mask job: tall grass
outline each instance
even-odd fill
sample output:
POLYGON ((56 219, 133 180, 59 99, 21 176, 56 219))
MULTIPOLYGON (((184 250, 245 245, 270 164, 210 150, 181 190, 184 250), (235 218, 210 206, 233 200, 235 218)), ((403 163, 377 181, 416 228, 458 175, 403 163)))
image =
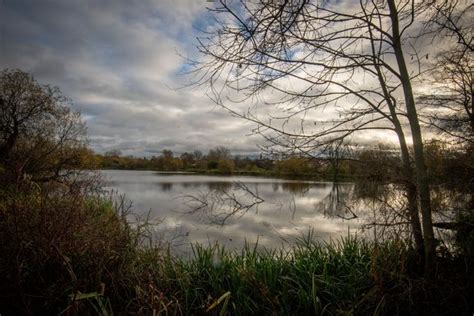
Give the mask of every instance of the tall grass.
MULTIPOLYGON (((134 268, 135 282, 140 284, 140 294, 129 308, 142 312, 191 315, 204 313, 242 315, 372 315, 391 314, 395 315, 432 313, 436 314, 448 314, 454 312, 468 313, 473 307, 468 297, 472 294, 472 278, 456 278, 453 273, 439 274, 439 280, 428 281, 416 276, 416 266, 411 266, 410 247, 400 240, 377 244, 351 236, 324 244, 315 242, 310 234, 299 240, 292 251, 270 250, 258 251, 256 246, 246 245, 241 252, 227 251, 217 244, 209 246, 194 245, 192 258, 186 259, 174 258, 167 253, 153 256, 154 249, 142 250, 139 260, 134 268)), ((453 260, 451 268, 457 264, 453 260)))

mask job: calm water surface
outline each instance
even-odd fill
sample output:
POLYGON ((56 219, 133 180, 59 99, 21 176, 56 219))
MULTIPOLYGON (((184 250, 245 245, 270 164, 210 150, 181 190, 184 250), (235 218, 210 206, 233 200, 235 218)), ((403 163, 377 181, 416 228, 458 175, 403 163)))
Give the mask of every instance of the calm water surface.
POLYGON ((256 177, 213 176, 186 174, 168 174, 148 171, 104 170, 100 171, 106 181, 108 190, 113 190, 125 195, 133 204, 134 213, 143 216, 150 212, 151 219, 160 223, 154 227, 156 237, 169 241, 174 249, 189 249, 189 243, 196 242, 205 244, 218 242, 232 249, 241 248, 245 241, 272 248, 291 245, 296 238, 308 233, 311 228, 316 239, 327 240, 348 234, 348 230, 354 233, 361 225, 361 218, 348 220, 352 215, 341 201, 353 192, 353 184, 342 184, 336 188, 333 183, 325 182, 296 181, 256 177))

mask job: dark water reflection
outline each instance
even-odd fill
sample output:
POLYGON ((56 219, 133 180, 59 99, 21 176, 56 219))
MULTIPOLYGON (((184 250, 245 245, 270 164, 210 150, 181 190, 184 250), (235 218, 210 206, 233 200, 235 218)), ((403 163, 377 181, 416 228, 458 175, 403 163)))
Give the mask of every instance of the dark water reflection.
POLYGON ((327 240, 347 234, 349 229, 354 233, 361 225, 361 218, 355 219, 347 202, 354 189, 353 184, 342 184, 335 186, 329 182, 296 181, 251 177, 229 177, 194 175, 165 175, 150 171, 102 170, 107 183, 107 188, 123 193, 132 201, 135 212, 139 214, 145 214, 151 209, 151 217, 162 222, 156 227, 156 235, 171 241, 174 246, 182 245, 186 248, 189 242, 212 243, 217 241, 229 248, 240 248, 246 241, 273 248, 292 244, 296 239, 312 229, 316 238, 327 240))

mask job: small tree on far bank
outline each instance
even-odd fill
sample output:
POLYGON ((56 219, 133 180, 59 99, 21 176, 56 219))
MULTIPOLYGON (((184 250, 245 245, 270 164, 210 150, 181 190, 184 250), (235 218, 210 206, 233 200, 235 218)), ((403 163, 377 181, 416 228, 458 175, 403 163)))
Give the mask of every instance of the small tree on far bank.
POLYGON ((220 172, 226 174, 232 174, 235 168, 235 164, 233 160, 231 159, 221 159, 218 161, 217 168, 219 171, 220 172))

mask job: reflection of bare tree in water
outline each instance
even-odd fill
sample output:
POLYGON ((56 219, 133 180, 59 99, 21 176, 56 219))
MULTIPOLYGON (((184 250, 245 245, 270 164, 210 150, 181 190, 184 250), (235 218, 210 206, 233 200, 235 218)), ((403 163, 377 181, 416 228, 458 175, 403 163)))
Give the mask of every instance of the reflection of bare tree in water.
POLYGON ((393 185, 380 185, 382 184, 371 185, 356 183, 353 185, 347 185, 334 183, 330 192, 324 199, 315 205, 316 209, 325 215, 332 218, 337 217, 347 220, 363 217, 365 222, 361 229, 370 230, 375 239, 380 239, 395 236, 402 236, 410 232, 408 207, 406 196, 402 195, 404 191, 393 185))
POLYGON ((370 214, 366 223, 363 228, 372 230, 374 239, 379 240, 397 239, 404 236, 409 236, 411 233, 409 207, 407 200, 406 192, 394 184, 380 184, 373 193, 358 198, 363 201, 372 214, 370 214))
POLYGON ((207 182, 206 184, 208 188, 209 191, 227 191, 231 189, 234 185, 234 183, 232 182, 207 182))
POLYGON ((406 193, 402 186, 398 184, 382 183, 374 181, 366 181, 362 179, 358 179, 355 183, 354 188, 353 200, 357 205, 357 209, 364 213, 365 223, 361 228, 371 230, 371 234, 375 240, 383 240, 403 237, 411 235, 410 222, 410 212, 406 193))
MULTIPOLYGON (((247 186, 240 182, 235 183, 225 182, 208 183, 208 191, 199 193, 194 195, 188 195, 182 196, 184 203, 189 209, 188 213, 198 215, 214 224, 224 225, 229 218, 236 216, 240 217, 253 208, 258 212, 258 205, 264 202, 258 191, 258 184, 253 191, 247 186)), ((315 208, 329 217, 339 217, 347 220, 357 218, 356 214, 351 206, 353 195, 353 186, 334 183, 330 192, 324 199, 315 205, 315 208)), ((288 206, 294 220, 297 208, 295 196, 302 196, 306 195, 314 184, 302 182, 285 182, 278 185, 285 191, 290 192, 292 196, 288 206)), ((273 184, 273 190, 278 192, 278 188, 273 184)), ((274 206, 284 207, 283 203, 274 206)))
POLYGON ((395 236, 402 236, 410 233, 410 225, 407 201, 404 191, 394 185, 389 184, 371 183, 359 183, 357 182, 353 185, 343 185, 334 183, 330 193, 320 202, 315 207, 327 216, 332 217, 338 217, 348 220, 363 217, 365 224, 361 227, 366 230, 370 229, 375 239, 382 239, 395 236))
POLYGON ((258 187, 256 187, 255 193, 244 184, 240 182, 235 183, 229 183, 229 185, 222 185, 222 183, 205 193, 201 193, 197 195, 188 195, 182 196, 185 200, 184 204, 190 209, 189 213, 204 216, 214 224, 224 225, 227 220, 234 216, 243 216, 246 212, 255 207, 258 212, 258 204, 265 202, 258 194, 258 187), (234 190, 230 191, 230 186, 234 185, 234 190))
POLYGON ((197 189, 203 184, 197 182, 181 182, 180 184, 183 188, 187 189, 194 188, 192 189, 197 189))
POLYGON ((162 192, 167 192, 171 191, 173 187, 173 183, 169 182, 163 182, 159 184, 160 188, 162 192))
POLYGON ((404 191, 394 185, 388 185, 369 183, 356 183, 353 185, 347 185, 334 183, 330 193, 320 202, 315 205, 316 209, 322 212, 329 217, 337 217, 348 220, 354 219, 362 217, 364 222, 362 226, 362 230, 368 230, 375 240, 381 240, 394 237, 405 236, 410 233, 410 225, 407 201, 404 191))
MULTIPOLYGON (((376 240, 387 240, 411 236, 409 207, 406 193, 401 185, 391 184, 384 184, 367 181, 357 181, 352 185, 334 184, 328 195, 321 201, 315 204, 316 210, 329 217, 336 217, 347 219, 363 218, 362 229, 370 231, 370 235, 376 240)), ((457 213, 471 203, 473 198, 468 194, 461 194, 445 188, 433 187, 432 192, 433 213, 434 225, 437 229, 436 234, 440 240, 449 242, 453 235, 451 229, 457 229, 455 218, 457 213)))
POLYGON ((284 191, 287 191, 297 196, 304 196, 309 190, 313 184, 312 183, 304 182, 285 182, 281 184, 284 191))
POLYGON ((273 191, 274 192, 278 192, 279 188, 279 183, 273 183, 271 184, 273 191))
POLYGON ((338 183, 333 183, 332 189, 328 195, 324 199, 317 203, 315 205, 316 210, 331 218, 335 217, 339 217, 348 220, 353 219, 358 217, 354 211, 352 206, 353 198, 353 186, 346 185, 342 185, 338 183))

